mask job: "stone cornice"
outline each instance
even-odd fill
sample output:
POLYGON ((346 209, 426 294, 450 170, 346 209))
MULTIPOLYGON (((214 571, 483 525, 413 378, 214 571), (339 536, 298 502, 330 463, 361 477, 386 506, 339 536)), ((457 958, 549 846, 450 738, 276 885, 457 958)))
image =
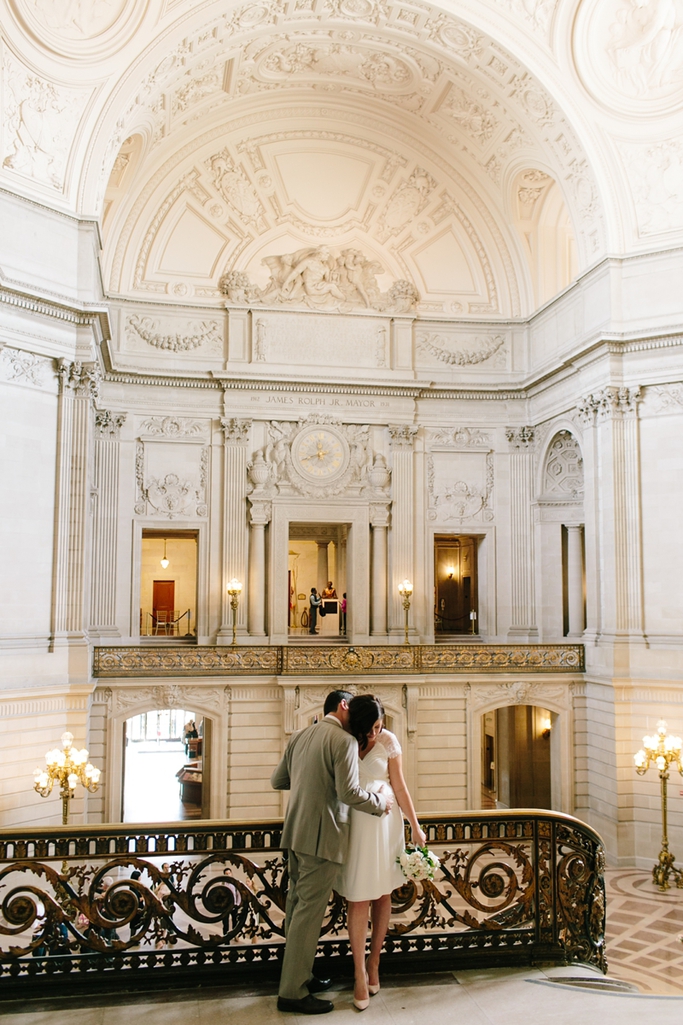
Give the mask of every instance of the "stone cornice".
POLYGON ((108 310, 104 307, 90 307, 71 304, 63 297, 51 298, 47 296, 34 294, 19 288, 10 287, 5 280, 0 280, 0 303, 78 326, 92 326, 98 323, 102 338, 110 338, 108 310))

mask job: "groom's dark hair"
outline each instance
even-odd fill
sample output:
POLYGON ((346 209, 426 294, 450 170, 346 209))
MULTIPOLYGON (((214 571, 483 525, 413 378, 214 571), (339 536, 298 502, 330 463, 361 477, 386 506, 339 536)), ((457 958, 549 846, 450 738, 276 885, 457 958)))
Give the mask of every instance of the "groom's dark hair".
POLYGON ((334 690, 328 694, 324 704, 324 715, 336 712, 342 700, 351 701, 353 697, 351 693, 345 690, 334 690))

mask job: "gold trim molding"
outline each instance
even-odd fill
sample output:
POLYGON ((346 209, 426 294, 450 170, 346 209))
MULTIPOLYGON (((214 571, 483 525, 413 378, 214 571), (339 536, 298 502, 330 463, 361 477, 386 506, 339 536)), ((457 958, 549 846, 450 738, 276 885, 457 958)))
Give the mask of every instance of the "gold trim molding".
POLYGON ((278 676, 314 674, 319 675, 383 674, 508 673, 580 673, 585 670, 584 649, 582 644, 550 645, 495 645, 458 644, 454 645, 272 646, 105 646, 95 647, 93 655, 93 676, 99 678, 116 678, 255 675, 278 676))

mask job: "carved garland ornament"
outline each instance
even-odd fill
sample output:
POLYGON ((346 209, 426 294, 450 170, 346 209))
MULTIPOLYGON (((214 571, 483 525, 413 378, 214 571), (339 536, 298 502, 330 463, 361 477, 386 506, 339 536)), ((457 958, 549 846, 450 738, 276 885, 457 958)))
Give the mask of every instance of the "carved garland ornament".
POLYGON ((161 350, 176 352, 190 351, 198 348, 205 342, 223 344, 219 325, 215 322, 203 321, 188 325, 190 331, 190 335, 183 335, 178 333, 168 334, 161 333, 159 323, 151 318, 132 315, 128 320, 126 326, 126 333, 129 338, 138 337, 151 346, 161 350))
POLYGON ((505 343, 505 338, 502 334, 486 337, 476 337, 475 342, 476 348, 470 349, 461 349, 454 352, 435 344, 441 337, 435 334, 422 334, 417 336, 418 347, 423 351, 430 354, 442 362, 452 365, 462 366, 479 364, 487 360, 501 349, 505 343))

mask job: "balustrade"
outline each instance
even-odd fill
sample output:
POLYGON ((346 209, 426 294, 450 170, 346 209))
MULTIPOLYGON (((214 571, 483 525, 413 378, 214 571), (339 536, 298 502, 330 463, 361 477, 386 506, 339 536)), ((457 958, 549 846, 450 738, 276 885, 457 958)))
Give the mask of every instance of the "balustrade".
MULTIPOLYGON (((259 975, 277 976, 284 942, 284 913, 287 884, 286 856, 280 847, 281 821, 43 828, 0 831, 0 969, 4 991, 67 984, 71 994, 81 983, 143 985, 172 973, 174 982, 208 976, 244 978, 257 967, 259 975)), ((385 943, 384 970, 425 970, 581 962, 606 970, 604 939, 605 899, 603 876, 604 854, 599 835, 580 821, 558 813, 523 810, 421 817, 430 844, 443 862, 433 882, 408 882, 392 894, 392 921, 385 943)), ((332 894, 317 951, 326 974, 351 970, 343 898, 332 894)))

